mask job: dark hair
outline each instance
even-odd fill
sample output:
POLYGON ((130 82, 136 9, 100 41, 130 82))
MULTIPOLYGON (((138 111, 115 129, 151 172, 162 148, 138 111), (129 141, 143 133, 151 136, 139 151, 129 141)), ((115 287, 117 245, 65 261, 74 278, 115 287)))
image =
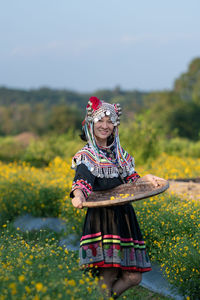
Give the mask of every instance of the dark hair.
POLYGON ((82 133, 79 135, 80 137, 83 141, 87 141, 86 135, 84 129, 82 127, 82 133))
MULTIPOLYGON (((108 145, 112 144, 114 140, 114 137, 113 133, 108 137, 107 142, 108 145)), ((85 132, 83 128, 82 129, 82 133, 79 135, 82 140, 87 142, 87 140, 85 132)))

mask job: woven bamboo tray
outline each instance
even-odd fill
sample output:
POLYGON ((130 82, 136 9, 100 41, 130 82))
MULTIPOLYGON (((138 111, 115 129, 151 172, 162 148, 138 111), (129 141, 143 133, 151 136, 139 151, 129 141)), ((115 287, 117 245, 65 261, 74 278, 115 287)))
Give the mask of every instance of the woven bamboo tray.
POLYGON ((141 177, 134 183, 123 184, 116 187, 112 189, 101 191, 92 192, 88 198, 86 202, 83 202, 83 207, 99 207, 103 206, 122 205, 128 202, 136 201, 151 197, 156 195, 162 193, 169 188, 169 183, 167 180, 154 176, 159 184, 156 188, 150 181, 144 181, 141 177))

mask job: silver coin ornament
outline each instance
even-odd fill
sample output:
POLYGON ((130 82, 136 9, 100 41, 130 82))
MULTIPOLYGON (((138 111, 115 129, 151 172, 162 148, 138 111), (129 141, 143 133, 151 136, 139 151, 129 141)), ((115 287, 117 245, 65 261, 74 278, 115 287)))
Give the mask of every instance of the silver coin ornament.
POLYGON ((96 116, 94 119, 94 123, 97 123, 99 120, 96 116))
POLYGON ((92 107, 92 103, 89 101, 88 103, 86 119, 87 122, 92 122, 96 123, 101 119, 106 116, 109 116, 111 121, 112 122, 114 126, 118 126, 120 123, 120 115, 122 114, 121 109, 121 107, 119 103, 117 104, 111 104, 107 103, 102 100, 101 101, 101 105, 98 109, 94 110, 92 107))

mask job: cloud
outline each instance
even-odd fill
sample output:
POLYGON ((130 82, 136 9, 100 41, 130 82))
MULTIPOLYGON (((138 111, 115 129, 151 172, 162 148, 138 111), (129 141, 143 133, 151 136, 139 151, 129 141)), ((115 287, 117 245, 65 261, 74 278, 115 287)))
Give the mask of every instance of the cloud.
POLYGON ((14 47, 10 52, 10 56, 15 57, 25 57, 27 58, 40 56, 45 55, 52 55, 59 56, 59 55, 63 56, 70 55, 74 56, 78 56, 89 49, 93 47, 95 44, 93 40, 70 40, 66 41, 52 41, 52 42, 35 45, 19 45, 14 47))
POLYGON ((149 46, 159 45, 164 46, 170 45, 176 43, 190 43, 195 42, 200 39, 194 34, 175 33, 171 34, 165 34, 159 35, 145 34, 141 35, 125 34, 121 36, 117 37, 108 38, 102 37, 103 38, 78 39, 74 39, 56 40, 35 45, 36 44, 32 44, 17 45, 11 50, 9 55, 13 58, 31 58, 43 56, 47 57, 48 56, 56 58, 59 57, 81 58, 82 56, 101 51, 101 53, 105 52, 109 53, 116 49, 120 49, 120 47, 127 46, 131 47, 133 45, 143 46, 146 44, 149 46))
POLYGON ((121 42, 121 44, 130 45, 138 45, 148 43, 155 43, 163 45, 166 44, 170 44, 176 42, 189 42, 196 41, 200 36, 196 36, 195 34, 173 33, 174 34, 150 35, 152 34, 138 35, 134 35, 126 34, 122 36, 120 40, 121 42))
POLYGON ((85 54, 100 50, 109 49, 113 47, 117 44, 119 45, 121 41, 117 40, 100 38, 96 39, 71 39, 66 40, 54 41, 49 42, 35 45, 36 44, 32 44, 17 45, 11 49, 9 55, 13 58, 17 58, 21 57, 26 58, 31 58, 41 56, 45 56, 47 55, 57 57, 66 57, 68 56, 76 58, 76 57, 80 57, 85 54))

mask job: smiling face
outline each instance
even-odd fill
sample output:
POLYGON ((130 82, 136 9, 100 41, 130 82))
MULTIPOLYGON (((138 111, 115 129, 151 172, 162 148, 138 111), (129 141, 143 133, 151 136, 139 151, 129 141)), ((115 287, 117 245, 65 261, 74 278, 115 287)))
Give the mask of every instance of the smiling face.
POLYGON ((94 135, 98 145, 103 146, 107 146, 107 138, 112 134, 114 127, 114 126, 109 117, 107 116, 104 117, 98 121, 99 122, 94 123, 94 135))

